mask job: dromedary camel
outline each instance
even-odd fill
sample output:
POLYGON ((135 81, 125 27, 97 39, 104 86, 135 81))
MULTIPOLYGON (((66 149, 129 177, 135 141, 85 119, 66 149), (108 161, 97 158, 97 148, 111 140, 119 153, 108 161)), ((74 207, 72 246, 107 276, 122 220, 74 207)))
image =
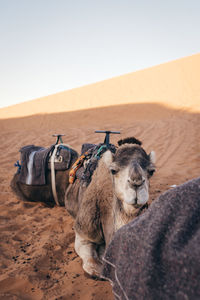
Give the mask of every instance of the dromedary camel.
MULTIPOLYGON (((78 158, 78 153, 73 149, 67 145, 62 143, 57 145, 57 143, 52 147, 52 151, 48 154, 47 158, 47 162, 45 164, 45 184, 41 185, 34 185, 29 183, 25 183, 20 180, 21 172, 19 169, 13 177, 10 184, 11 188, 16 195, 22 200, 27 201, 38 202, 42 202, 48 205, 52 206, 56 203, 61 206, 64 206, 64 202, 65 192, 69 184, 69 172, 71 167, 78 158), (64 155, 66 156, 66 152, 67 154, 68 160, 67 164, 63 159, 64 155), (54 163, 51 165, 51 159, 55 153, 54 163), (52 179, 55 183, 54 191, 52 188, 52 179), (52 174, 52 172, 50 165, 55 169, 52 174), (57 155, 56 151, 59 152, 59 156, 57 155), (60 167, 60 162, 62 163, 62 167, 60 167), (56 150, 54 153, 54 149, 56 150), (65 165, 67 166, 65 169, 65 165)), ((45 151, 45 147, 40 149, 45 151)), ((31 158, 31 151, 29 156, 31 158)), ((36 148, 40 148, 41 147, 37 147, 33 146, 36 148)), ((58 135, 59 138, 62 135, 58 135)), ((25 147, 30 147, 29 145, 25 147)))
POLYGON ((70 185, 66 191, 65 198, 65 205, 68 211, 75 219, 75 249, 77 253, 81 258, 83 262, 83 269, 90 275, 99 277, 101 270, 101 258, 107 245, 111 239, 113 234, 122 226, 138 215, 140 210, 147 202, 149 198, 149 179, 153 174, 155 170, 155 155, 153 151, 148 155, 141 146, 141 142, 133 138, 134 144, 128 144, 132 139, 127 139, 121 140, 119 146, 114 154, 107 150, 103 155, 99 162, 97 167, 93 174, 91 182, 87 188, 80 187, 80 183, 77 179, 74 184, 70 185))

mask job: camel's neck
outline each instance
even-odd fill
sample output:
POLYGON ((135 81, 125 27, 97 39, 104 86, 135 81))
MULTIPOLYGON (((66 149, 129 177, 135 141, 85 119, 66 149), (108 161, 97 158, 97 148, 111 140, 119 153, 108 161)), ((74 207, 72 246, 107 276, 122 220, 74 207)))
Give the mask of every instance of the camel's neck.
POLYGON ((114 209, 113 214, 114 212, 114 224, 115 232, 121 227, 126 224, 130 222, 132 220, 138 215, 139 211, 139 209, 127 204, 125 206, 115 195, 114 203, 115 201, 114 209))

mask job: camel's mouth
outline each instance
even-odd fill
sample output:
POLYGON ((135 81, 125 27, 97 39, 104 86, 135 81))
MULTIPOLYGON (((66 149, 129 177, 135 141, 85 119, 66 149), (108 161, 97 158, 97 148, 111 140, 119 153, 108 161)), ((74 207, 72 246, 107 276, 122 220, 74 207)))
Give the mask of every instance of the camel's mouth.
POLYGON ((131 207, 137 208, 141 208, 144 204, 145 203, 140 203, 142 204, 138 203, 138 199, 136 197, 135 199, 131 201, 129 200, 130 201, 125 201, 126 203, 127 204, 131 207))
POLYGON ((139 204, 135 203, 137 204, 133 204, 134 209, 135 208, 139 208, 143 206, 145 204, 139 204))
POLYGON ((124 198, 124 202, 132 207, 136 208, 140 208, 141 207, 147 203, 149 199, 149 195, 148 195, 147 191, 145 191, 144 189, 140 191, 134 195, 130 195, 130 192, 127 196, 127 193, 124 198))

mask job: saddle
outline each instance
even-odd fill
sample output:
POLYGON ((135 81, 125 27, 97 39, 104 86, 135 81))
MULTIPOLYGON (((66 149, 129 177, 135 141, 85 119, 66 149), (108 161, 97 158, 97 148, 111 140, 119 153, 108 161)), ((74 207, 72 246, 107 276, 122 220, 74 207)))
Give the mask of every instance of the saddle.
MULTIPOLYGON (((51 171, 51 165, 52 155, 55 149, 55 145, 50 146, 49 148, 45 148, 33 145, 29 145, 22 147, 19 151, 21 154, 21 164, 19 172, 20 175, 18 180, 22 183, 30 185, 46 185, 46 175, 49 169, 51 171)), ((60 145, 56 145, 56 152, 54 155, 54 169, 59 171, 61 170, 65 170, 69 169, 72 153, 71 155, 71 150, 68 146, 63 144, 58 144, 60 145)))
POLYGON ((77 178, 79 179, 82 186, 86 186, 86 187, 90 184, 92 177, 93 174, 95 170, 98 165, 98 162, 102 156, 104 152, 108 150, 108 148, 111 152, 115 153, 116 149, 116 146, 112 144, 106 145, 105 143, 101 143, 99 144, 83 144, 82 147, 81 151, 81 155, 73 165, 70 171, 69 176, 69 183, 73 183, 76 179, 77 178))

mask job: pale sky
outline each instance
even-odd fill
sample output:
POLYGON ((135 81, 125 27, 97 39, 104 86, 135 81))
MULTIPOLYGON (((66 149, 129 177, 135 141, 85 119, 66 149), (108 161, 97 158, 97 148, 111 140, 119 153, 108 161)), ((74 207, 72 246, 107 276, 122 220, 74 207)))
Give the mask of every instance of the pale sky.
POLYGON ((85 0, 0 0, 0 107, 7 106, 92 83, 132 72, 200 52, 200 0, 85 0))

